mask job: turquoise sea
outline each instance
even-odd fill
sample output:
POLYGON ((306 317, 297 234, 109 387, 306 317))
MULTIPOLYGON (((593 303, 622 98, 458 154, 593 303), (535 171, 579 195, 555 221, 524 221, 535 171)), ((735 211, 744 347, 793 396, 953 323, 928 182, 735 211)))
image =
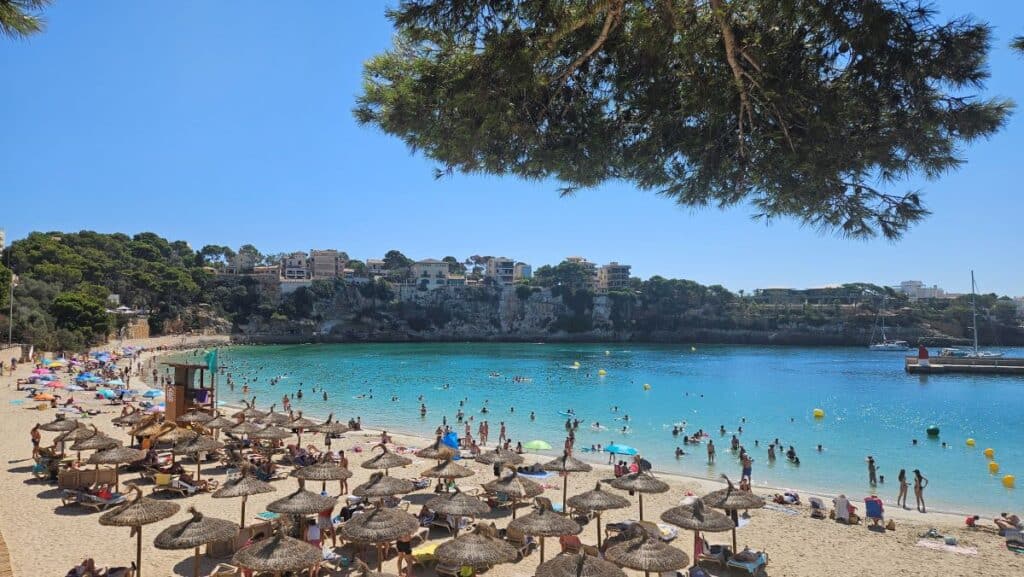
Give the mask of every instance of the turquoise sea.
MULTIPOLYGON (((234 377, 234 392, 219 381, 220 400, 237 403, 246 380, 262 409, 301 388, 304 397, 293 401, 294 408, 322 418, 332 411, 346 419, 359 414, 366 426, 431 436, 445 415, 453 427, 460 400, 465 399, 465 414, 490 420, 492 445, 504 420, 514 441, 542 439, 559 449, 565 437, 563 411, 572 407, 583 422, 577 432, 577 447, 614 442, 636 446, 659 470, 713 478, 724 472, 737 480, 741 470, 736 456, 728 451, 730 436, 742 426, 741 442, 754 457, 754 484, 865 496, 869 491, 865 459, 872 454, 886 480, 876 491, 888 502, 896 500, 898 469, 919 469, 931 480, 925 494, 930 509, 989 514, 1024 508, 1024 378, 983 376, 910 376, 903 371, 902 355, 855 348, 817 348, 738 346, 445 343, 263 346, 232 347, 221 351, 221 362, 234 377), (718 464, 709 467, 704 445, 685 445, 686 455, 677 461, 673 455, 683 436, 672 437, 672 424, 686 421, 686 432, 710 431, 718 449, 718 464), (777 437, 784 446, 794 445, 802 464, 791 465, 780 452, 774 464, 767 460, 767 445, 777 437), (1000 474, 990 475, 983 449, 993 447, 1000 474), (1019 488, 1006 490, 1000 481, 1007 472, 1017 475, 1019 488), (924 431, 931 423, 941 427, 940 438, 928 438, 924 431), (614 419, 625 414, 630 416, 628 435, 619 432, 624 423, 614 419), (425 417, 419 416, 420 394, 429 409, 425 417), (594 420, 608 426, 610 430, 592 430, 594 420), (812 417, 815 407, 826 411, 823 419, 812 417), (978 442, 972 449, 964 443, 969 436, 978 442), (480 415, 486 402, 490 413, 480 415)), ((1007 354, 1024 355, 1024 350, 1004 349, 1007 354)))

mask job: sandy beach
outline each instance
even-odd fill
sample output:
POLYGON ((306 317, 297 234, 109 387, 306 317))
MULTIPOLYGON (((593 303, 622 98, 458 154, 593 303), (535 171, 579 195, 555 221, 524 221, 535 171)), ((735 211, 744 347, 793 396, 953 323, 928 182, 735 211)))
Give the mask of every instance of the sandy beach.
MULTIPOLYGON (((769 576, 815 577, 820 575, 999 576, 1024 573, 1024 557, 1007 550, 990 519, 981 519, 979 529, 967 529, 962 515, 905 511, 886 505, 886 519, 896 520, 896 530, 881 532, 869 531, 865 525, 849 526, 810 517, 805 493, 802 506, 750 511, 750 523, 738 531, 738 544, 766 551, 770 557, 769 576), (931 528, 958 540, 960 548, 956 552, 919 546, 919 535, 931 528)), ((10 402, 25 398, 25 392, 15 391, 15 378, 26 377, 33 367, 22 365, 14 376, 5 374, 0 381, 3 432, 0 449, 8 459, 0 481, 0 530, 8 546, 15 575, 62 575, 84 558, 93 557, 99 565, 128 565, 134 557, 134 542, 127 528, 100 527, 97 513, 77 506, 62 507, 56 486, 33 479, 29 430, 35 423, 53 420, 55 412, 30 409, 10 402)), ((187 518, 184 508, 191 504, 209 516, 237 520, 239 501, 231 499, 213 499, 207 494, 175 499, 184 510, 164 521, 144 527, 143 570, 146 576, 191 575, 192 565, 190 552, 156 550, 151 540, 162 528, 187 518)), ((660 475, 672 488, 667 493, 644 496, 645 518, 653 521, 665 510, 678 504, 688 490, 699 495, 722 487, 722 483, 701 479, 660 475)), ((348 433, 331 448, 346 450, 354 476, 349 482, 350 488, 367 480, 372 471, 359 467, 379 438, 376 429, 348 433)), ((126 433, 109 423, 120 409, 90 398, 83 391, 74 396, 85 405, 95 407, 104 413, 82 421, 127 442, 126 433)), ((596 464, 593 472, 572 474, 569 479, 569 496, 592 489, 597 481, 613 477, 610 466, 596 464)), ((495 577, 531 576, 540 558, 535 552, 518 563, 498 566, 486 573, 495 577)), ((254 514, 298 485, 294 478, 274 481, 278 492, 251 497, 247 509, 254 514)), ((460 487, 475 487, 494 478, 490 467, 463 460, 478 473, 460 482, 460 487)), ((637 518, 635 506, 606 512, 601 519, 605 523, 637 518)), ((391 473, 409 479, 435 463, 417 458, 412 465, 391 473)), ((543 480, 550 487, 543 495, 561 502, 561 479, 556 476, 543 480)), ((394 435, 395 445, 419 448, 429 443, 428 439, 394 435)), ((181 336, 132 343, 149 347, 184 344, 181 336)), ((414 513, 433 493, 427 489, 408 495, 414 513)), ((492 512, 482 519, 504 527, 511 518, 507 511, 492 512)), ((690 554, 693 534, 682 530, 674 545, 690 554)), ((224 470, 205 464, 203 476, 224 480, 224 470)), ((593 522, 580 535, 584 543, 595 544, 596 538, 593 522)), ((710 543, 728 543, 729 533, 706 534, 710 543)), ((143 374, 151 370, 155 352, 142 356, 143 374)), ((203 557, 204 575, 219 561, 203 557)), ((415 575, 434 575, 430 567, 416 566, 415 575)), ((434 529, 431 539, 448 539, 448 533, 434 529)), ((863 495, 848 496, 863 511, 863 495)), ((557 541, 548 539, 548 557, 557 549, 557 541)), ((384 569, 395 572, 395 559, 386 560, 384 569)), ((135 481, 135 473, 121 476, 122 484, 135 481)), ((43 432, 43 445, 48 445, 55 434, 43 432)), ((145 388, 139 377, 132 377, 133 388, 145 388)), ((342 405, 336 413, 346 421, 349 416, 342 405)), ((363 415, 365 427, 380 426, 363 415)), ((139 482, 148 495, 150 482, 139 482)), ((308 439, 322 446, 322 437, 308 439)), ((757 487, 758 494, 771 493, 757 487)), ((337 491, 337 483, 327 489, 337 491)))

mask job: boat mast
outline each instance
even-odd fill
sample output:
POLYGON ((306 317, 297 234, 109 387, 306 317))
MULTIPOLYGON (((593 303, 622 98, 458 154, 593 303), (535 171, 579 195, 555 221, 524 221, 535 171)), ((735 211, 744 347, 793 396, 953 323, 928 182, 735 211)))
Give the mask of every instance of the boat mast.
POLYGON ((888 341, 885 331, 885 310, 887 297, 883 295, 883 301, 880 313, 881 328, 881 332, 882 344, 888 341))
POLYGON ((973 349, 975 357, 977 357, 979 348, 978 343, 977 317, 975 283, 974 273, 972 269, 971 274, 971 292, 972 316, 973 349))

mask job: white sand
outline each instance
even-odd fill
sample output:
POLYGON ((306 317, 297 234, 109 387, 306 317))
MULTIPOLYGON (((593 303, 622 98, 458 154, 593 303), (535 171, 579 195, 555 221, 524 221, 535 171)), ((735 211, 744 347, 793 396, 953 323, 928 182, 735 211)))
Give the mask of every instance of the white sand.
MULTIPOLYGON (((752 510, 750 524, 738 532, 739 545, 766 550, 770 557, 769 576, 817 577, 822 575, 979 576, 1024 575, 1024 557, 1006 550, 989 519, 981 522, 987 529, 969 530, 963 527, 963 516, 886 509, 887 518, 897 519, 897 530, 877 534, 863 526, 844 526, 831 521, 810 519, 806 505, 794 516, 771 510, 752 510), (918 534, 931 527, 956 537, 962 546, 977 548, 977 555, 968 556, 916 546, 918 534)), ((99 514, 77 506, 62 507, 56 487, 33 479, 29 430, 34 423, 52 420, 55 412, 30 410, 9 402, 25 396, 14 389, 14 377, 4 375, 0 381, 1 452, 8 457, 0 481, 0 529, 9 547, 15 576, 61 576, 85 557, 94 557, 99 565, 126 565, 134 559, 134 543, 127 528, 102 527, 98 523, 99 514)), ((191 575, 191 551, 159 551, 152 546, 152 538, 163 528, 186 518, 185 508, 192 503, 206 514, 237 521, 240 502, 234 499, 213 499, 208 495, 176 499, 184 510, 167 521, 144 527, 144 576, 191 575)), ((700 494, 722 486, 712 481, 664 475, 673 489, 665 494, 644 496, 645 518, 653 521, 666 509, 677 504, 687 490, 700 494)), ((371 472, 358 466, 371 453, 350 451, 359 444, 368 450, 378 437, 371 431, 351 433, 333 443, 333 449, 345 449, 354 475, 349 487, 365 481, 371 472)), ((518 564, 499 566, 486 573, 494 577, 531 576, 540 556, 535 552, 518 564)), ((594 488, 596 480, 611 477, 609 466, 598 466, 593 473, 571 475, 569 482, 570 495, 594 488)), ((84 402, 108 413, 85 421, 124 440, 125 433, 109 424, 119 408, 89 400, 84 402)), ((255 513, 297 485, 292 479, 274 481, 278 493, 250 497, 247 512, 255 513)), ((466 462, 479 473, 459 485, 472 487, 493 479, 490 467, 466 462)), ((603 524, 636 517, 636 507, 604 513, 603 524)), ((418 459, 412 466, 392 473, 410 478, 434 463, 418 459)), ((561 502, 561 478, 551 477, 544 482, 557 487, 544 493, 555 502, 561 502)), ((683 531, 673 544, 690 553, 693 534, 683 531)), ((431 494, 427 490, 410 495, 414 513, 431 494)), ((396 436, 396 442, 418 448, 428 443, 424 439, 396 436)), ((167 337, 134 344, 181 344, 182 337, 167 337)), ((595 544, 595 528, 592 522, 580 536, 585 543, 595 544)), ((488 516, 501 528, 510 520, 508 511, 488 516)), ((728 543, 729 533, 706 535, 711 543, 728 543)), ((557 540, 548 539, 548 557, 557 552, 557 540)), ((203 470, 212 469, 214 478, 223 479, 223 472, 208 463, 203 470)), ((217 561, 203 557, 204 575, 217 561)), ((416 567, 416 575, 434 575, 430 568, 416 567)), ((384 569, 395 572, 395 560, 387 560, 384 569)), ((27 376, 32 367, 22 366, 17 376, 27 376)), ((48 444, 55 434, 43 433, 43 445, 48 444)), ((135 474, 125 474, 121 483, 134 481, 135 474)), ((448 535, 434 530, 434 539, 447 539, 448 535)), ((132 384, 141 388, 140 377, 133 377, 132 384)), ((151 371, 147 354, 143 372, 151 371)), ((855 503, 864 496, 850 496, 855 503)), ((327 490, 337 491, 335 482, 327 490)), ((141 484, 148 495, 149 484, 141 484)), ((77 392, 77 400, 87 396, 77 392)))

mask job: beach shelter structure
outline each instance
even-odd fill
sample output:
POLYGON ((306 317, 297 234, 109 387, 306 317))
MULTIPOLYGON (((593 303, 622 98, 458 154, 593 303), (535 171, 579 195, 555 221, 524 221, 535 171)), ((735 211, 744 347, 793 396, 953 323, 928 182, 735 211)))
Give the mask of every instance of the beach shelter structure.
POLYGON ((72 418, 66 418, 58 416, 55 420, 39 425, 39 430, 50 432, 68 432, 73 430, 79 426, 78 421, 72 418))
POLYGON ((562 502, 564 511, 566 504, 567 484, 569 473, 576 472, 588 472, 592 470, 592 466, 580 460, 573 457, 566 451, 563 455, 542 465, 545 471, 562 473, 563 479, 563 498, 562 502))
POLYGON ((301 435, 304 430, 310 430, 315 431, 319 425, 316 421, 303 417, 301 411, 298 412, 298 417, 287 423, 286 427, 294 432, 297 437, 297 442, 301 447, 301 435))
POLYGON ((748 491, 742 491, 735 487, 726 475, 722 475, 727 484, 726 488, 714 491, 701 498, 705 506, 724 510, 731 516, 734 526, 732 530, 733 551, 736 551, 736 526, 738 526, 738 516, 737 511, 741 509, 757 509, 764 506, 765 501, 761 498, 748 491))
POLYGON ((390 468, 402 467, 411 464, 412 460, 407 457, 391 452, 386 445, 382 443, 373 447, 373 449, 382 448, 382 453, 364 461, 360 466, 363 468, 373 470, 384 470, 386 476, 390 468))
POLYGON ((419 522, 416 517, 399 509, 387 508, 374 508, 352 518, 339 526, 337 530, 338 536, 345 540, 363 544, 372 544, 377 548, 378 566, 378 572, 381 568, 384 556, 380 549, 385 544, 402 537, 413 534, 419 529, 419 522))
POLYGON ((620 566, 644 572, 647 577, 652 572, 660 574, 664 572, 673 572, 688 566, 689 558, 687 554, 651 536, 642 528, 635 526, 629 530, 634 531, 637 537, 608 548, 605 552, 605 559, 620 566))
POLYGON ((307 542, 278 533, 270 537, 259 540, 237 551, 232 558, 234 564, 255 572, 280 575, 286 572, 298 572, 318 565, 322 560, 322 551, 307 542))
POLYGON ((695 564, 699 556, 696 549, 697 539, 697 534, 702 531, 707 532, 720 532, 732 530, 736 527, 732 520, 724 514, 705 506, 703 500, 693 497, 690 502, 670 509, 661 514, 661 520, 681 528, 695 532, 693 560, 695 564))
POLYGON ((214 439, 218 438, 220 430, 232 427, 238 424, 237 422, 221 415, 219 411, 215 411, 215 417, 209 421, 205 422, 202 426, 207 429, 214 431, 214 439))
POLYGON ((237 412, 232 415, 233 418, 242 418, 246 420, 257 420, 264 417, 268 414, 255 408, 255 397, 253 397, 251 402, 243 400, 243 404, 245 408, 237 412))
POLYGON ((186 425, 199 424, 201 425, 214 419, 214 415, 197 409, 192 409, 176 419, 179 424, 186 425))
POLYGON ((426 447, 420 449, 415 452, 416 457, 441 461, 452 459, 457 454, 456 450, 444 443, 442 436, 437 436, 435 441, 426 447))
POLYGON ((494 465, 492 464, 507 465, 519 465, 524 461, 523 457, 514 451, 505 449, 497 446, 494 450, 482 452, 474 458, 479 463, 494 465))
POLYGON ((129 412, 112 419, 112 424, 119 426, 133 426, 137 424, 146 417, 145 412, 137 410, 133 410, 129 412))
POLYGON ((160 501, 144 497, 140 489, 135 485, 130 485, 131 490, 135 492, 135 496, 131 501, 105 513, 99 518, 99 524, 107 526, 131 527, 137 538, 136 553, 136 576, 141 577, 142 573, 142 526, 158 522, 174 515, 181 508, 178 504, 167 501, 160 501))
MULTIPOLYGON (((463 493, 457 489, 451 493, 443 493, 428 500, 424 505, 431 511, 449 516, 474 518, 490 511, 490 506, 476 497, 463 493)), ((459 523, 453 523, 452 530, 454 535, 458 537, 459 523)))
POLYGON ((143 460, 146 456, 146 451, 139 449, 130 448, 121 446, 114 446, 114 447, 96 452, 91 455, 87 462, 94 465, 114 465, 115 475, 115 492, 119 492, 119 465, 133 463, 143 460))
POLYGON ((512 562, 516 560, 518 552, 516 548, 498 537, 498 530, 492 525, 479 525, 472 532, 459 536, 440 545, 435 551, 435 555, 439 561, 454 565, 475 567, 491 567, 495 565, 512 562))
POLYGON ((510 475, 491 481, 482 485, 483 489, 488 493, 493 495, 504 494, 511 501, 512 517, 516 519, 516 505, 520 500, 533 498, 541 494, 544 490, 543 486, 533 481, 519 476, 514 467, 509 467, 511 471, 510 475))
POLYGON ((203 435, 198 435, 178 442, 173 449, 173 453, 180 455, 190 455, 195 459, 197 468, 196 471, 196 480, 198 481, 201 477, 201 461, 199 454, 218 450, 224 447, 224 443, 220 442, 209 436, 203 435))
POLYGON ((612 487, 621 490, 631 491, 637 493, 639 506, 639 517, 642 522, 643 518, 643 494, 648 493, 663 493, 669 491, 669 485, 658 479, 651 473, 647 471, 640 472, 631 474, 616 478, 610 483, 612 487))
POLYGON ((566 502, 567 506, 571 508, 594 513, 596 518, 597 540, 597 547, 601 547, 601 515, 603 511, 628 507, 631 503, 628 499, 617 494, 602 490, 600 481, 593 490, 571 497, 566 502))
POLYGON ((559 555, 550 560, 539 565, 535 573, 536 577, 626 577, 625 573, 617 566, 603 559, 589 555, 580 553, 581 554, 565 554, 559 555))
POLYGON ((353 495, 370 499, 394 496, 411 492, 416 489, 412 481, 386 476, 380 472, 372 473, 368 481, 355 487, 352 491, 353 495))
POLYGON ((269 511, 281 514, 302 515, 315 514, 327 509, 334 507, 337 501, 337 497, 323 496, 299 487, 293 492, 268 504, 266 508, 269 511))
POLYGON ((276 405, 272 405, 269 412, 263 417, 259 419, 260 424, 282 426, 287 424, 292 420, 291 416, 285 413, 280 413, 275 410, 276 405))
POLYGON ((234 479, 228 480, 219 488, 212 493, 213 498, 242 498, 240 522, 241 527, 245 527, 245 509, 248 496, 267 493, 276 491, 275 487, 252 476, 247 471, 243 471, 242 475, 234 479))
POLYGON ((509 527, 522 532, 522 533, 540 538, 540 562, 544 563, 545 547, 545 538, 579 534, 582 530, 580 525, 568 517, 559 514, 551 510, 550 501, 546 499, 538 499, 538 510, 510 522, 509 527))
POLYGON ((315 427, 316 432, 328 435, 339 435, 348 432, 349 428, 346 424, 333 420, 334 414, 330 413, 326 421, 323 423, 315 427))
POLYGON ((292 470, 291 476, 304 481, 322 481, 321 491, 326 490, 326 482, 333 480, 341 481, 352 477, 351 471, 333 462, 322 462, 292 470))
POLYGON ((233 435, 241 435, 248 436, 263 429, 263 427, 249 420, 244 420, 239 423, 225 430, 233 435))
POLYGON ((194 549, 193 577, 200 577, 200 546, 207 544, 220 541, 234 540, 240 527, 231 521, 208 517, 197 511, 194 506, 187 509, 191 515, 190 519, 170 526, 160 532, 154 540, 154 544, 157 549, 173 550, 194 549))
POLYGON ((249 434, 250 439, 259 440, 266 440, 275 441, 287 439, 293 434, 286 429, 274 425, 270 425, 249 434))
POLYGON ((434 466, 424 470, 420 473, 424 477, 443 479, 448 479, 465 478, 473 476, 476 473, 472 469, 456 463, 452 460, 445 460, 434 466))

